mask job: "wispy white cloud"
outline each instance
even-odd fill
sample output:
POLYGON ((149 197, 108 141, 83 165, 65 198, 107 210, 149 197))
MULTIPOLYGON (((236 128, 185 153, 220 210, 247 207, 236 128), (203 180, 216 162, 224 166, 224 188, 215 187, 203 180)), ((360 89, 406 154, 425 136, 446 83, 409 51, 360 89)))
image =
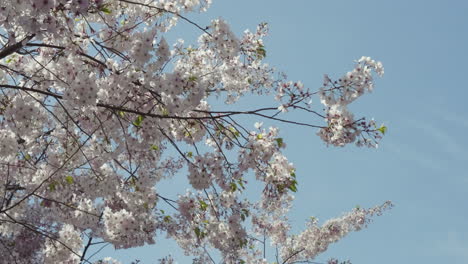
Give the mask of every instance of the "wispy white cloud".
POLYGON ((414 129, 421 137, 427 141, 427 144, 431 146, 432 151, 433 155, 439 158, 447 158, 447 156, 451 159, 455 160, 459 160, 468 161, 468 153, 467 148, 463 145, 467 145, 467 140, 461 138, 457 138, 457 136, 454 132, 456 129, 453 123, 447 126, 442 124, 436 120, 430 122, 426 122, 419 120, 412 120, 407 124, 410 129, 414 129))
POLYGON ((436 157, 427 152, 422 151, 417 148, 412 146, 407 142, 402 142, 394 140, 387 140, 385 143, 385 148, 397 155, 400 159, 408 161, 413 163, 419 166, 426 169, 436 170, 440 170, 444 168, 444 167, 440 160, 436 157))
MULTIPOLYGON (((468 129, 468 118, 463 119, 460 115, 447 113, 441 111, 428 114, 432 118, 430 119, 418 116, 410 116, 399 121, 399 128, 393 133, 401 133, 384 140, 384 148, 392 152, 401 159, 412 162, 416 165, 423 168, 438 171, 444 171, 445 173, 455 167, 462 168, 468 160, 468 139, 463 138, 459 132, 468 129)), ((468 173, 460 178, 468 183, 468 173)), ((392 128, 390 125, 390 133, 392 133, 392 128)))
POLYGON ((462 114, 456 111, 449 111, 438 108, 430 112, 435 116, 437 116, 437 118, 442 120, 455 126, 460 126, 464 128, 468 129, 468 117, 466 114, 462 114))
POLYGON ((432 252, 435 254, 449 257, 457 260, 456 264, 457 263, 468 263, 468 240, 465 236, 464 238, 458 233, 453 231, 447 232, 446 238, 440 241, 435 241, 435 252, 432 252))

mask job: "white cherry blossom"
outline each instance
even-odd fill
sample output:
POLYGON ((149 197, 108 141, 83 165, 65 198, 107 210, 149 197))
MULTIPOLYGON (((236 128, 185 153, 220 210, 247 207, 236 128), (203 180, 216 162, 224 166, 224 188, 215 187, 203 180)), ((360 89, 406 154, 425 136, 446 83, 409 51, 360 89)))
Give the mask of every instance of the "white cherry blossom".
MULTIPOLYGON (((261 23, 254 32, 247 30, 238 35, 223 18, 213 19, 209 25, 199 25, 186 14, 206 11, 212 0, 15 0, 0 2, 0 217, 0 263, 86 263, 117 264, 119 260, 108 257, 90 259, 100 244, 109 244, 118 250, 157 243, 162 235, 176 241, 185 254, 194 256, 194 263, 211 263, 216 254, 222 263, 268 263, 263 254, 262 236, 266 237, 278 251, 283 264, 313 260, 331 244, 353 231, 358 231, 367 225, 371 216, 380 214, 390 203, 371 209, 356 209, 340 218, 328 220, 321 227, 316 220, 311 220, 303 232, 293 235, 287 215, 301 180, 293 164, 283 152, 287 141, 276 127, 268 125, 275 122, 316 129, 320 138, 328 145, 339 146, 355 143, 359 146, 376 147, 387 128, 357 116, 348 109, 350 104, 374 89, 374 75, 383 76, 383 64, 366 56, 358 60, 354 68, 335 81, 325 74, 323 86, 316 91, 301 82, 288 80, 285 75, 263 61, 268 54, 264 39, 268 32, 267 23, 261 23), (190 188, 185 192, 167 197, 162 195, 160 181, 185 176, 190 188), (200 34, 197 40, 168 42, 167 32, 177 29, 177 23, 186 23, 200 34), (238 101, 249 94, 273 97, 276 104, 240 109, 238 101), (246 200, 245 190, 252 187, 254 180, 261 185, 258 201, 246 200), (310 120, 290 120, 288 113, 305 112, 310 120), (243 120, 246 115, 257 118, 252 130, 243 120), (313 117, 326 122, 310 123, 313 117)), ((160 259, 159 263, 175 263, 175 259, 170 256, 160 259)))

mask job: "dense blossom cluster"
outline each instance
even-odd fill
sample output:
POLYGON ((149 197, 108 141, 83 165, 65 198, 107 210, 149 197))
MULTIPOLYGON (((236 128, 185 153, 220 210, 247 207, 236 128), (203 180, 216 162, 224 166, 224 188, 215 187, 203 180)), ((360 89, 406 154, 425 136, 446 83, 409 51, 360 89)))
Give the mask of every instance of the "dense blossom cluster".
POLYGON ((0 158, 3 162, 7 162, 11 160, 14 156, 18 149, 18 146, 15 135, 11 130, 3 129, 1 130, 0 131, 0 158))
POLYGON ((326 118, 328 126, 320 130, 318 134, 325 142, 337 146, 343 146, 349 143, 356 142, 358 146, 365 144, 369 146, 376 146, 376 142, 372 142, 368 137, 364 137, 363 133, 372 134, 373 138, 379 139, 380 135, 374 127, 362 120, 355 120, 353 114, 348 110, 347 106, 366 92, 371 92, 374 86, 373 81, 372 71, 375 71, 379 76, 383 76, 384 70, 382 64, 368 57, 362 57, 357 63, 354 69, 342 77, 337 81, 332 81, 328 75, 324 75, 324 82, 323 86, 320 90, 320 98, 322 103, 327 107, 326 118))
POLYGON ((382 205, 368 210, 359 208, 355 208, 352 212, 345 214, 341 218, 331 219, 325 222, 322 226, 318 226, 317 219, 313 217, 307 224, 307 228, 301 233, 295 236, 288 237, 285 244, 288 246, 283 247, 281 254, 285 257, 290 257, 289 261, 292 262, 305 259, 312 259, 320 253, 325 251, 331 243, 335 242, 342 238, 350 232, 360 230, 368 224, 370 216, 379 215, 385 210, 392 206, 391 202, 387 202, 382 205), (292 255, 290 251, 294 252, 292 255))
MULTIPOLYGON (((185 254, 195 256, 194 263, 215 263, 213 256, 221 256, 223 263, 268 263, 263 251, 268 240, 277 248, 283 264, 311 261, 331 243, 366 226, 370 216, 378 214, 390 204, 367 210, 356 209, 340 218, 328 220, 321 227, 313 219, 302 233, 293 236, 287 216, 300 180, 293 165, 283 153, 286 144, 276 127, 263 128, 263 123, 255 123, 255 131, 243 126, 242 116, 251 115, 268 122, 279 122, 318 129, 318 134, 326 144, 337 146, 355 143, 359 146, 375 146, 386 129, 372 121, 355 118, 347 106, 374 87, 373 74, 383 75, 383 65, 365 56, 358 61, 354 69, 335 82, 325 75, 323 87, 318 91, 309 90, 300 81, 292 82, 263 61, 267 54, 263 39, 269 30, 265 23, 260 24, 255 32, 246 31, 240 36, 232 32, 226 20, 214 19, 209 26, 200 26, 185 16, 187 12, 207 10, 211 0, 15 0, 0 1, 0 216, 0 263, 85 263, 116 264, 121 262, 108 257, 99 259, 92 254, 104 243, 119 249, 157 243, 160 232, 176 241, 185 254), (196 45, 186 45, 182 39, 170 46, 163 36, 179 22, 186 22, 201 32, 196 45), (160 181, 186 173, 190 189, 183 194, 165 197, 159 192, 160 181), (235 110, 237 100, 249 93, 274 96, 277 105, 235 110), (300 111, 325 120, 325 125, 288 120, 285 112, 300 111), (246 200, 246 191, 255 179, 262 187, 259 201, 246 200), (317 94, 325 108, 323 114, 311 100, 317 94), (221 103, 210 105, 212 99, 218 99, 221 103)), ((176 263, 172 256, 158 260, 162 264, 176 263)))

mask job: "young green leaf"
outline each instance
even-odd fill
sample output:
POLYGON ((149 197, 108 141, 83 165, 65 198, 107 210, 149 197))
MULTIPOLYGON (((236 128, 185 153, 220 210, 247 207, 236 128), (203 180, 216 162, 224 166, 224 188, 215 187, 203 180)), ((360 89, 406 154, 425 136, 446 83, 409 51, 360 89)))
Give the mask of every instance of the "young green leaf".
POLYGON ((65 179, 65 181, 69 184, 73 184, 74 182, 74 178, 73 177, 69 175, 70 176, 66 176, 65 179))
POLYGON ((106 14, 110 14, 113 12, 105 6, 103 6, 100 8, 100 12, 101 11, 106 14))
POLYGON ((383 135, 384 134, 387 132, 387 127, 383 125, 381 127, 376 130, 380 131, 383 135))
POLYGON ((55 181, 51 182, 48 186, 50 191, 55 191, 56 189, 56 187, 58 183, 55 181))
POLYGON ((141 127, 141 125, 144 119, 144 116, 140 115, 134 120, 133 125, 137 127, 141 127))
POLYGON ((237 186, 235 182, 231 182, 230 186, 231 188, 231 192, 235 192, 237 190, 237 186))
POLYGON ((199 227, 196 227, 194 230, 195 233, 198 238, 201 238, 202 234, 202 233, 199 227))
POLYGON ((159 148, 157 145, 151 145, 151 149, 156 151, 160 149, 159 148))
POLYGON ((288 189, 289 189, 293 192, 297 192, 297 181, 295 180, 294 179, 288 187, 288 189))
POLYGON ((278 147, 282 147, 283 145, 283 138, 277 138, 275 139, 278 145, 278 147))
POLYGON ((208 206, 208 204, 203 201, 204 200, 199 200, 200 209, 203 211, 207 211, 206 210, 208 206))

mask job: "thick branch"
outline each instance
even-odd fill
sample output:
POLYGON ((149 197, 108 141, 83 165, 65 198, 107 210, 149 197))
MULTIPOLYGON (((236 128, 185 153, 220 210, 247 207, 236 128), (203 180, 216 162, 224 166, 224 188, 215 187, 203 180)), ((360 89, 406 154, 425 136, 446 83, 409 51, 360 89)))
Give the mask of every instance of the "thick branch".
MULTIPOLYGON (((42 47, 53 48, 61 50, 63 50, 66 48, 64 47, 55 45, 40 43, 28 43, 24 46, 37 47, 42 47)), ((105 68, 107 68, 107 65, 103 62, 83 52, 79 52, 78 54, 87 58, 99 64, 105 68)))
POLYGON ((16 43, 12 45, 10 45, 6 47, 0 51, 0 59, 2 59, 18 51, 25 46, 27 42, 31 40, 35 36, 34 34, 24 38, 23 40, 16 43))
MULTIPOLYGON (((147 117, 150 117, 162 119, 195 120, 220 119, 219 118, 227 117, 235 115, 255 115, 260 116, 264 118, 273 120, 285 123, 316 128, 323 128, 322 126, 318 126, 305 123, 292 121, 278 118, 259 113, 260 112, 277 109, 275 108, 262 108, 254 110, 244 111, 212 111, 192 110, 195 112, 208 114, 210 115, 204 116, 175 116, 158 114, 143 112, 136 110, 130 109, 120 106, 111 105, 102 103, 97 103, 96 106, 116 111, 120 111, 128 113, 131 113, 147 117), (210 114, 218 114, 219 115, 213 116, 210 114)), ((0 84, 0 87, 16 89, 35 92, 51 96, 58 99, 63 99, 63 96, 58 94, 46 91, 30 88, 18 86, 4 84, 0 84)))

